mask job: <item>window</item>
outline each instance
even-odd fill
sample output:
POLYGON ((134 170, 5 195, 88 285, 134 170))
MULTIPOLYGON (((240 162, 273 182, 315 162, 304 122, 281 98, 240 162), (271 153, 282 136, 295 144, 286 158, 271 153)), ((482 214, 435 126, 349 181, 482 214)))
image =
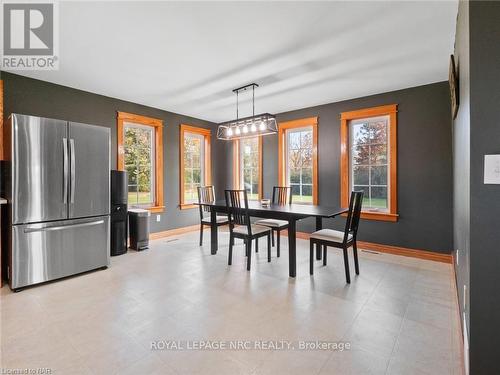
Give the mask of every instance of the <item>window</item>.
POLYGON ((362 218, 389 221, 397 221, 397 181, 396 177, 397 153, 396 115, 397 105, 389 105, 356 111, 341 113, 341 205, 347 208, 351 190, 364 191, 362 218))
POLYGON ((292 201, 295 203, 314 204, 318 204, 317 141, 317 117, 313 117, 292 121, 279 123, 279 183, 283 186, 290 186, 292 191, 292 201))
POLYGON ((128 177, 128 204, 132 206, 138 206, 146 208, 153 212, 160 212, 164 211, 163 198, 163 149, 162 130, 163 124, 162 120, 147 117, 118 111, 117 127, 118 149, 118 169, 127 171, 128 177))
POLYGON ((239 189, 243 189, 247 191, 248 200, 257 200, 261 198, 262 194, 262 136, 256 136, 258 137, 245 138, 234 141, 234 169, 233 173, 234 177, 234 186, 239 189))
POLYGON ((180 128, 180 208, 182 209, 198 207, 194 203, 198 201, 197 188, 200 186, 210 185, 211 181, 210 147, 211 137, 211 133, 209 129, 200 128, 182 124, 180 128))

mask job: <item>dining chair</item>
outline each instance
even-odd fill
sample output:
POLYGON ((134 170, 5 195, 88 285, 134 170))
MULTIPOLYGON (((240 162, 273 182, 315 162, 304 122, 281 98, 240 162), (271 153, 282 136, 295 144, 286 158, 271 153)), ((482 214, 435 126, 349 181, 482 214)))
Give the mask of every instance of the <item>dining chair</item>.
MULTIPOLYGON (((266 226, 271 228, 271 234, 272 246, 274 246, 274 234, 276 231, 277 253, 277 257, 280 257, 280 235, 281 231, 288 228, 288 221, 284 220, 272 219, 263 219, 255 222, 255 224, 260 225, 266 226)), ((272 200, 272 204, 283 205, 292 204, 292 195, 290 187, 274 186, 273 189, 272 200)))
MULTIPOLYGON (((200 219, 200 235, 199 246, 202 246, 203 242, 203 234, 204 226, 209 226, 210 228, 212 224, 210 212, 210 207, 202 204, 205 203, 211 203, 215 201, 215 191, 214 186, 203 186, 197 187, 200 219)), ((229 224, 228 216, 222 215, 217 215, 215 225, 220 226, 229 224)))
POLYGON ((254 224, 251 223, 248 208, 248 200, 246 190, 225 190, 225 197, 227 210, 228 214, 230 234, 230 239, 228 261, 228 265, 232 265, 232 255, 234 243, 234 238, 239 238, 243 240, 245 244, 245 248, 247 259, 247 270, 250 271, 252 251, 252 241, 261 237, 267 236, 268 254, 268 262, 271 262, 271 230, 267 227, 254 224))
POLYGON ((356 275, 359 275, 359 269, 356 238, 358 230, 363 197, 363 191, 353 191, 351 194, 348 214, 344 232, 330 229, 322 229, 311 234, 310 239, 310 275, 313 275, 314 266, 314 245, 318 245, 323 247, 323 265, 326 266, 327 262, 327 246, 343 249, 343 253, 346 279, 346 283, 350 283, 350 276, 348 256, 348 248, 352 246, 353 251, 356 275))

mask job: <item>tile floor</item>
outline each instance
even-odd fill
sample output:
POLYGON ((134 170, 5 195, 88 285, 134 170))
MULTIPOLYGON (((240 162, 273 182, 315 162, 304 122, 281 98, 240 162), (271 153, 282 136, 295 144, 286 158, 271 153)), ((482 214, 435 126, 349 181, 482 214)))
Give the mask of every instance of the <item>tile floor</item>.
POLYGON ((285 240, 280 259, 274 253, 270 265, 266 260, 266 247, 263 239, 250 273, 245 270, 244 247, 237 243, 232 266, 227 266, 227 233, 221 233, 219 254, 210 256, 208 240, 203 248, 197 245, 198 233, 189 234, 152 241, 150 250, 114 257, 108 270, 94 272, 25 290, 14 295, 6 286, 1 291, 1 368, 51 368, 53 374, 443 374, 461 374, 459 327, 450 265, 384 254, 362 252, 360 256, 361 276, 353 277, 351 285, 345 284, 341 253, 333 249, 329 250, 329 264, 325 268, 317 261, 314 278, 308 275, 308 241, 298 240, 297 279, 288 278, 288 256, 285 240), (204 351, 182 350, 151 350, 151 342, 158 340, 182 340, 179 345, 187 346, 187 340, 234 340, 246 340, 253 345, 254 340, 285 340, 296 346, 295 350, 244 350, 204 351), (352 349, 342 351, 297 349, 301 340, 350 343, 352 349))

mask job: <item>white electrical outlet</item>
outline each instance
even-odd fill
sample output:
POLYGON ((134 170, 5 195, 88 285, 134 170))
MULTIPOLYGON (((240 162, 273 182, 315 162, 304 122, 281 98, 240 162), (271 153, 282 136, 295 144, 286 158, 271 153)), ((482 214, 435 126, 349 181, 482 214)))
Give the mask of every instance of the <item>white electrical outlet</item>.
POLYGON ((156 222, 160 222, 161 219, 161 215, 156 215, 156 222))

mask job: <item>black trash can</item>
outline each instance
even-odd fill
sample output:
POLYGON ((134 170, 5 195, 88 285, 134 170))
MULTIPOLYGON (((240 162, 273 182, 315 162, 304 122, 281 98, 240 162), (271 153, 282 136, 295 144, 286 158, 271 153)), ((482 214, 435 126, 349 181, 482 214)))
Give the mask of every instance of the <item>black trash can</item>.
POLYGON ((130 248, 139 251, 147 249, 149 246, 149 222, 150 212, 146 210, 142 209, 129 209, 128 211, 129 221, 130 248))

